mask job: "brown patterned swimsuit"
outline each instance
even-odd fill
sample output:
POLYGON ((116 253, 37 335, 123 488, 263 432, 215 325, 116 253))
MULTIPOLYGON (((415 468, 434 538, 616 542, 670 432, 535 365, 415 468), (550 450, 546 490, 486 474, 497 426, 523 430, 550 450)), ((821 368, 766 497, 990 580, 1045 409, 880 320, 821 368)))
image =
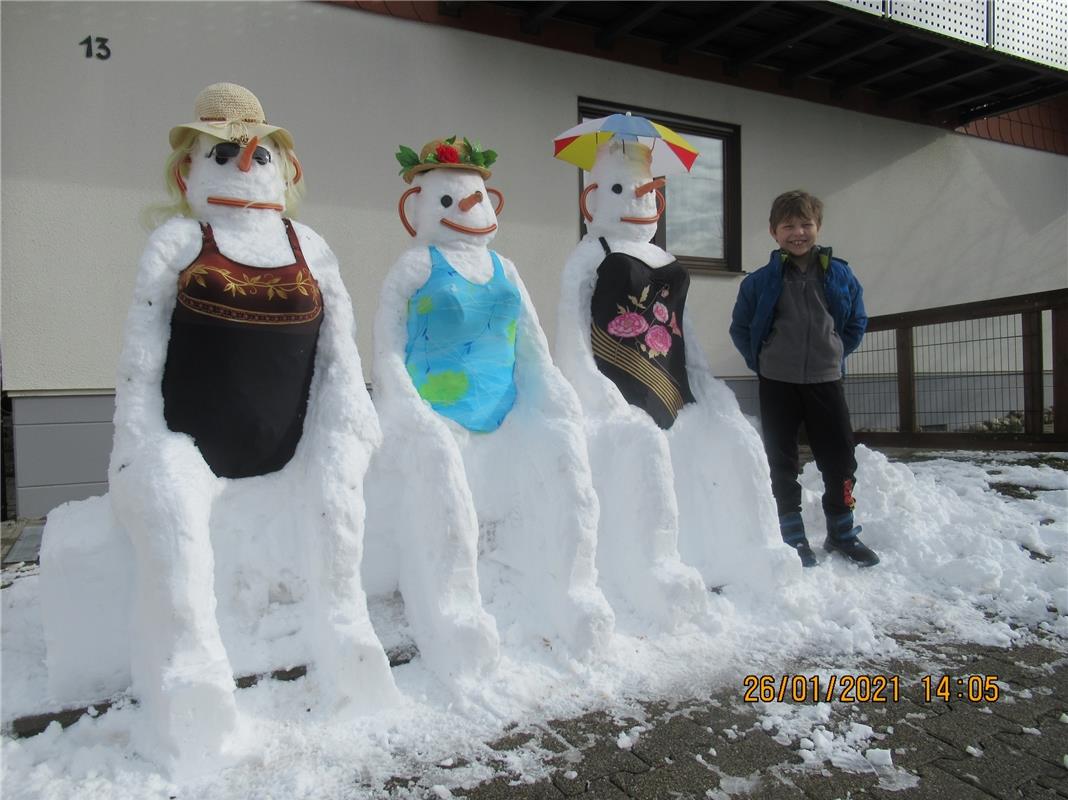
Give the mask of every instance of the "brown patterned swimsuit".
POLYGON ((231 260, 219 252, 211 227, 202 222, 203 248, 193 263, 180 273, 162 386, 165 419, 170 430, 191 435, 210 468, 220 477, 237 478, 265 474, 280 469, 291 459, 302 434, 322 313, 320 290, 307 265, 291 222, 287 218, 284 223, 294 257, 292 265, 274 268, 250 267, 231 260))

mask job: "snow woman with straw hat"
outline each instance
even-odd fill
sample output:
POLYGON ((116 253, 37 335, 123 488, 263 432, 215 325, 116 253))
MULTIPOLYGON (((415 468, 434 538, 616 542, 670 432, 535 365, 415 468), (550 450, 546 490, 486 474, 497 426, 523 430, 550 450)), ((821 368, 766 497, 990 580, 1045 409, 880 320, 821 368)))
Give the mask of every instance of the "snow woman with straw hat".
POLYGON ((419 153, 403 146, 397 156, 407 188, 399 202, 400 220, 414 242, 395 262, 384 281, 375 322, 373 383, 385 441, 368 478, 368 555, 364 572, 369 591, 382 592, 399 587, 420 653, 433 670, 450 681, 474 677, 495 665, 499 645, 554 650, 568 658, 585 658, 605 645, 613 627, 613 613, 597 586, 593 559, 597 516, 576 395, 553 364, 533 305, 514 264, 488 247, 496 232, 504 196, 486 185, 496 154, 463 137, 430 141, 419 153))
MULTIPOLYGON (((176 772, 198 768, 241 750, 241 726, 234 698, 234 676, 308 663, 325 711, 370 709, 398 699, 386 658, 369 622, 359 571, 364 523, 363 478, 370 456, 381 440, 377 420, 363 381, 350 302, 333 252, 312 229, 289 219, 304 183, 289 131, 268 123, 258 99, 245 87, 222 82, 205 88, 196 99, 196 120, 172 128, 166 177, 173 203, 155 213, 171 215, 153 231, 141 259, 118 368, 114 441, 110 463, 110 515, 93 512, 128 536, 130 561, 128 670, 145 728, 137 747, 176 772), (274 628, 286 633, 265 643, 255 638, 274 628), (285 622, 270 616, 284 607, 285 622)), ((65 558, 63 529, 76 526, 70 512, 58 516, 56 533, 43 555, 43 583, 52 564, 65 558)), ((67 664, 49 654, 54 683, 61 684, 67 664)), ((60 609, 51 615, 54 629, 73 610, 60 609)))

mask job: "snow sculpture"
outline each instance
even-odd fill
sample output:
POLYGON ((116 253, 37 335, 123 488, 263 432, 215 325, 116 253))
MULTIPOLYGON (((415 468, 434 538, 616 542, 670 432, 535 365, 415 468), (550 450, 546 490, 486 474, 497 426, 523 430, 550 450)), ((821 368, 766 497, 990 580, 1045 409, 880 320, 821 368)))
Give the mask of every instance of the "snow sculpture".
POLYGON ((589 230, 567 259, 562 276, 555 358, 578 393, 585 414, 591 464, 601 508, 597 565, 612 606, 637 596, 643 602, 631 608, 650 625, 672 626, 707 610, 700 578, 711 587, 766 587, 785 565, 774 545, 777 523, 766 461, 757 432, 744 418, 730 389, 712 376, 684 304, 689 278, 673 256, 650 241, 664 210, 663 179, 653 179, 649 145, 616 135, 598 146, 581 205, 589 230))
POLYGON ((549 641, 573 657, 583 657, 604 646, 613 626, 613 614, 597 586, 594 562, 597 510, 581 428, 581 412, 573 391, 553 364, 533 306, 513 263, 487 248, 495 233, 503 196, 484 184, 496 154, 454 138, 427 144, 420 155, 405 147, 398 155, 405 180, 413 185, 400 199, 401 220, 416 242, 397 259, 384 282, 375 323, 374 396, 385 440, 372 465, 368 487, 368 556, 363 567, 369 593, 388 592, 399 586, 413 636, 425 661, 446 680, 463 680, 492 668, 498 658, 499 632, 508 641, 549 641))
POLYGON ((153 231, 140 263, 117 376, 115 426, 108 497, 62 506, 49 515, 42 555, 42 603, 52 695, 60 703, 96 701, 131 684, 144 712, 145 728, 137 747, 177 773, 240 750, 240 724, 234 698, 234 675, 308 664, 328 710, 370 710, 398 699, 387 660, 370 624, 359 572, 364 518, 362 487, 367 464, 382 435, 362 378, 351 306, 332 251, 312 229, 282 217, 294 202, 301 173, 289 132, 267 123, 254 94, 235 84, 213 84, 197 96, 197 121, 172 129, 168 179, 178 213, 153 231), (106 649, 87 642, 79 630, 107 631, 106 649))

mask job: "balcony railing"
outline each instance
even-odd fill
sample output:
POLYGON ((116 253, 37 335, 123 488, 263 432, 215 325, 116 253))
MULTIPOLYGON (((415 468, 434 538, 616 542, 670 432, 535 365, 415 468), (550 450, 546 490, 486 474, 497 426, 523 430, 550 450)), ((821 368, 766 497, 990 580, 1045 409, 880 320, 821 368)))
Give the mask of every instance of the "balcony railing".
POLYGON ((1068 4, 1061 0, 832 0, 839 3, 890 19, 1038 63, 1068 70, 1068 4))
POLYGON ((870 318, 863 345, 849 357, 846 393, 858 441, 881 446, 1058 449, 1068 446, 1068 289, 870 318))

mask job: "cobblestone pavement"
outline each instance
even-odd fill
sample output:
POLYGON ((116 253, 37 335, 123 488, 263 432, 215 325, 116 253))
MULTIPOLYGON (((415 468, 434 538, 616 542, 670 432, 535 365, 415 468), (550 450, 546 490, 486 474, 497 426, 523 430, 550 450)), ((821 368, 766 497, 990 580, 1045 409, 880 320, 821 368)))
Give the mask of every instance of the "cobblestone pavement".
MULTIPOLYGON (((850 674, 900 676, 898 698, 884 703, 830 703, 828 716, 805 735, 791 736, 774 722, 802 711, 791 703, 770 705, 742 703, 743 683, 701 699, 641 704, 645 718, 620 717, 601 711, 537 726, 518 727, 490 746, 501 755, 491 766, 505 774, 519 752, 536 753, 548 776, 532 782, 513 772, 470 788, 452 790, 451 796, 483 800, 502 798, 541 800, 580 797, 589 800, 755 797, 763 800, 883 798, 887 800, 987 800, 991 799, 1066 800, 1068 788, 1068 641, 1039 636, 1038 642, 1014 649, 955 644, 930 644, 908 636, 898 640, 909 655, 850 667, 850 674), (979 676, 971 686, 976 691, 985 676, 997 676, 997 702, 970 702, 955 695, 967 691, 967 676, 979 676), (842 749, 830 759, 820 758, 818 740, 830 736, 846 746, 855 722, 862 736, 857 750, 842 749), (921 678, 932 675, 931 692, 942 675, 950 676, 950 700, 925 699, 921 678), (878 753, 863 755, 870 748, 889 753, 880 758, 878 753)), ((395 778, 390 788, 395 797, 450 797, 426 777, 395 778)), ((789 674, 820 675, 826 687, 828 664, 795 665, 789 674)), ((447 763, 454 768, 467 763, 459 756, 447 763)))

